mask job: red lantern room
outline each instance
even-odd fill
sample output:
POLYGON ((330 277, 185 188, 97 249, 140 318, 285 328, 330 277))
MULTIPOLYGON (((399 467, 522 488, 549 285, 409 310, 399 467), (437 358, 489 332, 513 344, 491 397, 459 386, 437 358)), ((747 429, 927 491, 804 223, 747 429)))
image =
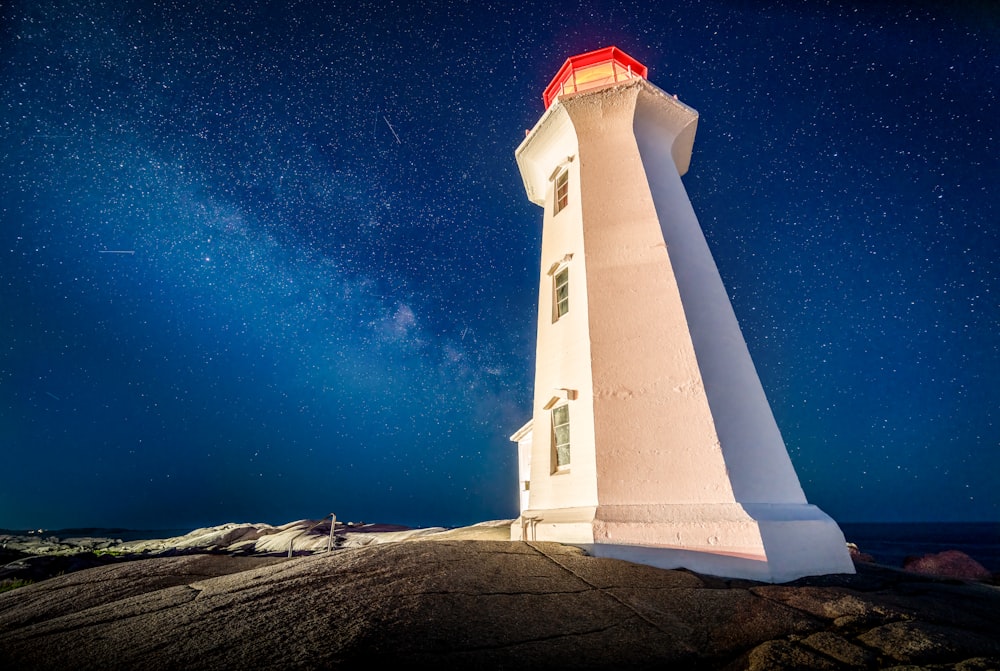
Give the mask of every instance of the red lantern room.
POLYGON ((646 67, 616 47, 612 46, 568 58, 543 93, 543 101, 548 109, 559 95, 579 92, 635 78, 645 78, 648 71, 646 67))

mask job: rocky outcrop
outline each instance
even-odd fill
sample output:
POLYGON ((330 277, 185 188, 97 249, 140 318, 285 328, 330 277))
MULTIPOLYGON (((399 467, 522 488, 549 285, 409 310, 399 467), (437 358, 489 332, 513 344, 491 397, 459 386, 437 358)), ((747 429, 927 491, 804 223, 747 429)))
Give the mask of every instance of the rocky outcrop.
POLYGON ((853 562, 858 563, 858 562, 871 563, 875 562, 873 555, 863 552, 858 548, 857 544, 848 542, 847 545, 849 555, 853 562))
POLYGON ((580 550, 556 544, 441 539, 437 541, 394 542, 294 558, 211 555, 159 557, 89 569, 0 594, 0 669, 90 669, 375 668, 384 663, 406 663, 406 668, 545 669, 871 669, 910 665, 926 668, 1000 669, 1000 590, 990 585, 955 583, 861 563, 858 575, 811 578, 784 585, 726 580, 584 555, 580 550))
POLYGON ((908 571, 941 577, 965 580, 991 580, 991 574, 984 566, 963 552, 956 550, 949 550, 938 553, 926 555, 918 558, 911 558, 904 562, 903 568, 908 571))
MULTIPOLYGON (((259 554, 288 551, 290 547, 296 552, 325 551, 330 543, 330 520, 300 520, 277 526, 260 523, 231 523, 196 529, 181 536, 131 541, 100 537, 72 536, 36 533, 25 534, 0 533, 0 553, 6 552, 37 556, 56 556, 88 553, 120 555, 152 554, 165 552, 204 551, 217 551, 259 554)), ((411 528, 394 525, 336 522, 332 543, 337 547, 359 547, 372 544, 430 537, 451 538, 508 538, 511 520, 499 520, 450 530, 442 527, 411 528)))
POLYGON ((326 551, 330 545, 337 548, 363 547, 376 544, 427 539, 504 540, 509 537, 510 520, 490 521, 456 529, 434 527, 413 529, 396 525, 355 523, 337 523, 331 540, 329 520, 301 520, 278 526, 256 523, 232 523, 196 529, 182 536, 159 539, 125 541, 100 537, 0 533, 0 592, 11 582, 38 581, 73 571, 154 556, 173 556, 186 554, 227 553, 242 555, 300 555, 326 551))

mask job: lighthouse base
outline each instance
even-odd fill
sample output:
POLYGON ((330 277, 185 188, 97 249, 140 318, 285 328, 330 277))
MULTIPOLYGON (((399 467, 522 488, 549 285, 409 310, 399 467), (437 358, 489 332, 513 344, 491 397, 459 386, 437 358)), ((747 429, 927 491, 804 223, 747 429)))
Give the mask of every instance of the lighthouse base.
POLYGON ((786 582, 805 576, 855 572, 843 534, 835 522, 818 508, 808 504, 728 504, 649 504, 587 507, 546 510, 526 510, 511 526, 511 540, 554 541, 578 546, 593 556, 620 559, 668 569, 683 568, 705 574, 775 583, 786 582))

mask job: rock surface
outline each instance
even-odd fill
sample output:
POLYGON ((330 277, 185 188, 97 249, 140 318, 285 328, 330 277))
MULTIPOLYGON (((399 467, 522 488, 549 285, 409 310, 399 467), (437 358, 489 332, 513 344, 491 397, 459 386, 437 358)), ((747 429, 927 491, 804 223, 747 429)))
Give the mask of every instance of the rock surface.
MULTIPOLYGON (((154 556, 170 556, 182 554, 227 553, 242 555, 300 555, 326 551, 331 541, 329 519, 318 520, 301 520, 278 526, 256 523, 232 523, 197 529, 181 536, 158 539, 128 541, 98 537, 0 533, 0 590, 15 581, 39 581, 78 570, 154 556)), ((375 544, 425 539, 508 540, 510 520, 497 520, 454 529, 435 527, 417 529, 385 524, 337 523, 332 541, 335 548, 364 547, 375 544)))
POLYGON ((903 568, 906 570, 928 575, 966 580, 979 580, 983 581, 991 579, 991 573, 981 564, 965 553, 957 550, 947 550, 939 553, 927 555, 904 562, 903 568))
MULTIPOLYGON (((249 553, 287 552, 290 546, 297 552, 326 550, 329 540, 330 520, 300 520, 277 526, 260 523, 230 523, 197 529, 180 536, 158 539, 127 541, 102 537, 55 535, 59 532, 12 533, 6 532, 0 533, 0 552, 13 552, 41 556, 55 556, 85 553, 99 553, 132 554, 192 550, 220 550, 249 553)), ((509 535, 510 520, 498 520, 453 530, 437 527, 415 529, 392 525, 336 522, 334 541, 337 547, 357 547, 379 542, 391 542, 440 534, 469 533, 503 533, 509 535)))
POLYGON ((408 668, 541 669, 874 669, 883 668, 1000 669, 1000 589, 989 585, 945 581, 860 563, 858 575, 810 578, 783 585, 734 581, 586 556, 578 549, 551 543, 463 540, 456 538, 385 543, 293 558, 202 554, 142 559, 80 571, 0 594, 0 669, 305 669, 379 667, 382 663, 403 663, 408 668))

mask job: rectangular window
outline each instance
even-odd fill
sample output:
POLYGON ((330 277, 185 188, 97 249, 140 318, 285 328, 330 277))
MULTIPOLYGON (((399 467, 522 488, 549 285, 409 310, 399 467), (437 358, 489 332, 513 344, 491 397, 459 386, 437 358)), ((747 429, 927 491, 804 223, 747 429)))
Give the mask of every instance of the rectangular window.
POLYGON ((554 214, 557 214, 567 206, 568 202, 568 170, 562 170, 555 179, 555 189, 554 214))
POLYGON ((569 410, 568 405, 562 405, 551 410, 552 430, 552 437, 555 456, 555 471, 563 471, 568 470, 570 463, 570 439, 569 410))
POLYGON ((568 312, 569 301, 568 280, 568 268, 564 268, 554 276, 553 281, 553 321, 556 321, 568 312))

